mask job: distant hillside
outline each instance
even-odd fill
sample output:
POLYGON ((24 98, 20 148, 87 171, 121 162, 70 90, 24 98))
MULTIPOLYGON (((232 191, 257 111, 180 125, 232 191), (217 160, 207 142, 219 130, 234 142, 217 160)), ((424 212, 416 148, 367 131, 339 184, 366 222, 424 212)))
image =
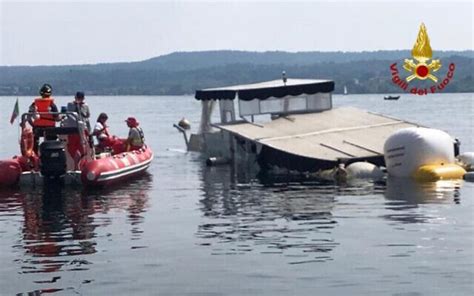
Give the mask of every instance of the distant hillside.
MULTIPOLYGON (((410 50, 396 50, 392 51, 360 52, 301 52, 297 53, 277 52, 214 51, 192 52, 178 52, 138 62, 87 65, 51 66, 29 66, 0 67, 0 95, 36 95, 41 84, 47 82, 52 84, 57 95, 70 95, 81 89, 88 94, 107 95, 173 95, 194 93, 195 89, 261 81, 280 78, 281 70, 285 70, 290 78, 324 78, 333 79, 336 83, 336 92, 341 92, 345 84, 351 93, 383 93, 400 91, 391 82, 389 67, 391 63, 398 62, 400 70, 405 58, 410 57, 410 50)), ((444 73, 449 62, 454 62, 457 66, 454 80, 450 83, 445 91, 458 92, 474 92, 473 67, 474 51, 435 51, 435 58, 441 58, 444 67, 438 73, 444 73)))
MULTIPOLYGON (((391 51, 353 52, 300 52, 294 53, 277 51, 267 52, 224 51, 183 52, 178 52, 154 58, 137 63, 141 66, 146 67, 174 68, 176 70, 186 70, 204 68, 226 65, 235 64, 274 65, 297 65, 302 66, 325 62, 344 63, 355 61, 372 60, 400 60, 409 57, 412 53, 408 50, 395 50, 391 51)), ((436 51, 436 58, 441 58, 456 55, 472 58, 474 58, 474 51, 436 51)))

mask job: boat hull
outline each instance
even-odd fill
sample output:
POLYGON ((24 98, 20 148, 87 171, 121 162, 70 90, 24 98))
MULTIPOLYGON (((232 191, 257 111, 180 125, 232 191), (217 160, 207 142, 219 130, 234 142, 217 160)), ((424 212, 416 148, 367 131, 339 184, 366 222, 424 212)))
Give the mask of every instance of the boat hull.
POLYGON ((0 186, 12 186, 18 183, 22 170, 19 160, 16 158, 14 159, 8 160, 4 160, 0 161, 0 186))
POLYGON ((18 183, 19 187, 34 187, 32 188, 47 186, 51 185, 72 186, 82 186, 81 175, 81 171, 67 171, 65 175, 59 178, 48 179, 41 175, 41 173, 37 171, 25 171, 21 173, 18 183))
POLYGON ((357 162, 366 161, 378 166, 384 166, 385 164, 383 155, 370 156, 354 158, 342 158, 338 160, 330 160, 318 158, 311 158, 290 153, 269 147, 264 146, 257 157, 258 164, 264 169, 270 169, 273 167, 285 168, 291 170, 302 172, 314 172, 331 169, 337 166, 339 162, 343 162, 346 165, 357 162))
POLYGON ((264 168, 275 166, 303 172, 313 172, 333 168, 339 163, 349 164, 354 162, 367 161, 377 165, 384 165, 383 149, 386 139, 394 132, 402 128, 419 126, 417 124, 378 114, 354 108, 342 107, 318 113, 294 114, 288 117, 279 117, 270 121, 257 124, 249 122, 240 122, 214 125, 224 133, 228 133, 233 140, 228 146, 232 159, 241 146, 246 152, 258 154, 258 164, 264 168))
POLYGON ((52 180, 46 180, 38 170, 30 170, 26 164, 27 159, 21 156, 8 160, 4 160, 0 161, 0 187, 17 186, 15 185, 26 186, 42 186, 47 181, 59 182, 65 185, 83 185, 89 187, 95 187, 108 185, 120 182, 143 173, 150 165, 153 158, 153 152, 148 146, 138 150, 127 152, 90 161, 82 165, 80 171, 68 171, 63 177, 52 180))
POLYGON ((81 176, 82 184, 89 187, 98 187, 113 184, 138 175, 144 172, 150 165, 153 158, 153 153, 149 146, 141 149, 103 158, 102 158, 87 162, 81 169, 81 176))

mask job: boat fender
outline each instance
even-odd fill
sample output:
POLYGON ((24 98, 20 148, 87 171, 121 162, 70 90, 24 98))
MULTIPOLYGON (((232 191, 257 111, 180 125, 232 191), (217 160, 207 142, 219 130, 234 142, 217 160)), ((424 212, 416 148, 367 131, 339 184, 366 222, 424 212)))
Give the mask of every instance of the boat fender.
POLYGON ((321 179, 325 180, 341 182, 345 182, 347 180, 348 174, 345 167, 345 164, 341 163, 332 169, 322 170, 321 170, 315 173, 314 176, 321 179))
POLYGON ((34 143, 34 136, 31 128, 23 128, 21 134, 20 147, 22 156, 28 157, 28 158, 32 156, 34 152, 33 153, 34 143))
POLYGON ((370 179, 379 180, 383 178, 384 174, 380 168, 373 164, 368 162, 357 162, 349 164, 346 168, 347 176, 348 178, 357 179, 370 179))
POLYGON ((474 171, 474 152, 467 152, 460 154, 457 158, 457 159, 459 163, 465 170, 470 171, 474 171))
POLYGON ((334 170, 334 177, 335 181, 340 182, 344 182, 346 181, 348 177, 348 173, 347 171, 344 163, 340 163, 334 170))
POLYGON ((452 179, 462 179, 466 172, 462 167, 456 164, 452 164, 430 165, 425 165, 420 167, 414 172, 413 176, 416 180, 421 181, 434 181, 452 179))
POLYGON ((211 157, 206 160, 206 165, 208 166, 212 166, 228 164, 229 162, 230 161, 226 158, 222 157, 211 157))
POLYGON ((474 171, 470 171, 472 172, 467 172, 464 176, 464 180, 470 182, 474 182, 474 171))
POLYGON ((184 129, 185 130, 189 130, 191 128, 191 124, 190 123, 187 119, 183 117, 178 123, 178 126, 184 129))

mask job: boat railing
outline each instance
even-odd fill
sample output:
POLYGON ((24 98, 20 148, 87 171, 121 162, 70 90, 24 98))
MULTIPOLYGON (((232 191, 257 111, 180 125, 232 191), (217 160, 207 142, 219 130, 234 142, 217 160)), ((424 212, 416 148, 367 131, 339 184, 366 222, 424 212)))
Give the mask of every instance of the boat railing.
POLYGON ((67 112, 30 112, 22 114, 20 124, 23 128, 28 122, 33 128, 34 124, 34 120, 38 118, 38 116, 45 115, 50 115, 57 118, 52 119, 56 122, 59 122, 65 124, 62 126, 40 127, 43 131, 56 134, 71 134, 76 133, 83 134, 85 129, 84 123, 76 112, 65 111, 67 112))
POLYGON ((60 122, 69 117, 73 119, 73 121, 77 123, 78 127, 82 121, 76 112, 66 111, 64 112, 27 112, 22 114, 21 118, 20 125, 24 126, 27 122, 30 123, 34 122, 35 119, 42 115, 48 115, 57 116, 57 119, 53 119, 54 121, 59 122, 60 122))
MULTIPOLYGON (((64 126, 38 127, 37 130, 40 134, 63 135, 71 134, 75 134, 79 135, 81 147, 85 147, 89 144, 89 140, 86 137, 85 129, 85 125, 81 117, 75 112, 67 111, 63 112, 31 112, 23 113, 21 117, 20 125, 23 129, 25 127, 27 122, 32 127, 34 127, 34 120, 38 118, 38 116, 45 115, 49 115, 55 117, 53 120, 64 124, 64 126)), ((94 153, 92 146, 92 153, 94 153)))

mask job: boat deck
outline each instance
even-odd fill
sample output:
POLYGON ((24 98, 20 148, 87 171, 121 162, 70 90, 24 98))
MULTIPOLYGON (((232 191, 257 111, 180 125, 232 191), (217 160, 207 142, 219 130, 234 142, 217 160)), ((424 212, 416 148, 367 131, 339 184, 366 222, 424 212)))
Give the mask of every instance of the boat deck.
POLYGON ((276 119, 260 125, 253 124, 247 122, 215 125, 215 126, 232 134, 286 153, 316 159, 335 161, 339 159, 366 158, 383 155, 383 147, 386 139, 397 130, 403 128, 419 126, 413 123, 366 111, 351 107, 343 107, 317 113, 301 114, 294 114, 276 119))

